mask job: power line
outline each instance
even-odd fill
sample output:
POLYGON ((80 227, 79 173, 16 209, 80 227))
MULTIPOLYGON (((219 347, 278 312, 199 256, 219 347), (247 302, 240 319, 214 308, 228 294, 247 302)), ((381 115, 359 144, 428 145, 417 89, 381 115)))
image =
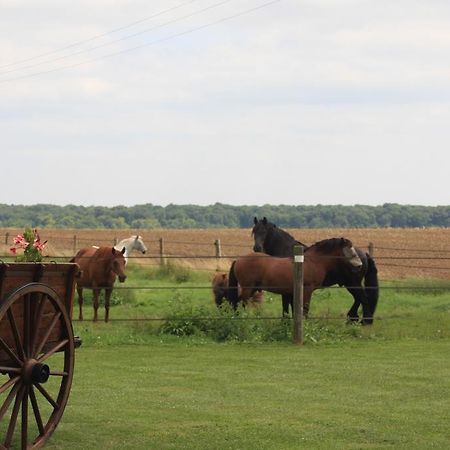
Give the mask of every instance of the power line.
POLYGON ((192 3, 199 1, 200 0, 191 0, 167 9, 161 11, 144 18, 123 26, 114 29, 91 37, 83 40, 78 41, 38 55, 14 62, 3 65, 0 66, 0 69, 11 66, 20 64, 44 57, 56 53, 87 43, 118 32, 162 15, 185 6, 192 3))
MULTIPOLYGON (((0 72, 0 75, 3 75, 36 67, 67 59, 84 53, 91 52, 95 50, 113 45, 119 42, 133 38, 166 26, 195 16, 209 10, 223 5, 234 0, 223 0, 219 2, 200 9, 188 14, 144 30, 114 40, 85 49, 74 52, 67 55, 63 55, 52 59, 39 62, 25 66, 0 72)), ((199 0, 190 0, 194 2, 199 0)))
POLYGON ((143 44, 133 47, 108 54, 81 62, 55 68, 47 70, 0 80, 0 84, 47 74, 72 68, 98 61, 123 54, 141 49, 146 47, 151 46, 164 42, 205 29, 248 14, 272 5, 281 1, 282 0, 272 0, 257 6, 216 20, 200 26, 196 27, 177 33, 143 44))

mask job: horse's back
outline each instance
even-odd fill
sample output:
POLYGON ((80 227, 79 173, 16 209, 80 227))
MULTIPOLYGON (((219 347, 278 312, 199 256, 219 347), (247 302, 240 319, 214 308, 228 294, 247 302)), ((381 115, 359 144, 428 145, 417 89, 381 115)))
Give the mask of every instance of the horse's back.
POLYGON ((291 258, 270 256, 266 254, 257 252, 249 254, 237 260, 234 269, 238 280, 241 286, 249 286, 277 293, 283 293, 292 291, 293 279, 293 262, 291 258))

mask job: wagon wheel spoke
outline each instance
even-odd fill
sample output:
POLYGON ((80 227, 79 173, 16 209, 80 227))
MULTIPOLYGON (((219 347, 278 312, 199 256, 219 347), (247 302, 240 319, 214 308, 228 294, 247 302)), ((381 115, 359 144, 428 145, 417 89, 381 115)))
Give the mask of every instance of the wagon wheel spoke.
POLYGON ((0 409, 0 421, 2 420, 11 403, 13 399, 16 395, 19 389, 21 388, 22 384, 20 383, 16 383, 9 393, 3 404, 0 409))
POLYGON ((36 357, 38 353, 36 352, 36 348, 38 333, 40 329, 45 305, 47 297, 43 294, 40 294, 40 299, 36 313, 34 317, 33 332, 31 340, 31 356, 36 357))
POLYGON ((60 371, 50 370, 50 376, 58 376, 63 377, 68 376, 68 372, 66 371, 60 371))
POLYGON ((24 316, 23 325, 23 345, 26 358, 30 356, 30 300, 31 296, 32 295, 28 294, 23 297, 24 316))
POLYGON ((13 314, 11 308, 9 308, 7 312, 8 319, 12 330, 19 358, 23 361, 25 358, 24 350, 20 337, 18 328, 13 314))
POLYGON ((44 427, 41 414, 40 411, 36 397, 36 396, 33 385, 31 385, 30 388, 30 399, 34 414, 35 419, 37 424, 40 435, 44 435, 44 427))
POLYGON ((16 398, 11 416, 4 444, 5 447, 8 448, 10 447, 12 439, 16 425, 19 410, 22 399, 25 393, 25 389, 23 385, 22 385, 16 398))
POLYGON ((0 394, 4 392, 10 387, 16 383, 21 377, 19 376, 15 376, 17 377, 12 378, 0 387, 0 394))
POLYGON ((21 439, 21 446, 22 450, 26 450, 27 449, 28 427, 28 400, 29 386, 24 385, 24 394, 22 400, 22 416, 21 439))
POLYGON ((42 362, 46 360, 56 352, 61 349, 69 343, 69 341, 68 339, 64 339, 58 343, 47 352, 38 359, 39 362, 42 362))
POLYGON ((42 340, 35 353, 37 355, 41 352, 44 346, 47 342, 53 330, 58 322, 59 318, 60 318, 62 313, 59 311, 54 314, 53 319, 47 331, 42 340))
POLYGON ((9 347, 1 337, 0 338, 0 346, 10 357, 18 366, 22 366, 22 362, 17 356, 9 347))
POLYGON ((59 405, 57 403, 46 390, 41 384, 36 384, 35 386, 37 389, 50 404, 53 408, 58 409, 59 407, 59 405))
POLYGON ((4 366, 0 366, 0 373, 6 373, 10 374, 8 375, 21 373, 22 368, 16 367, 4 366))

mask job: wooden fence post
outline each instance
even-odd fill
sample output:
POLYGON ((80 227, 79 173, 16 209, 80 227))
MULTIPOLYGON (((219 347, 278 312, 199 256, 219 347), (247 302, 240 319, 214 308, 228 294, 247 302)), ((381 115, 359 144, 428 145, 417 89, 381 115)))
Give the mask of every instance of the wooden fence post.
POLYGON ((220 239, 216 239, 214 243, 215 247, 216 257, 216 270, 218 271, 220 268, 220 259, 222 256, 221 248, 221 244, 220 239))
POLYGON ((374 252, 374 247, 372 242, 369 242, 368 249, 369 256, 373 258, 374 252))
POLYGON ((294 275, 293 298, 293 340, 295 344, 302 345, 304 341, 303 316, 303 285, 304 263, 304 250, 302 245, 294 245, 294 275))
POLYGON ((162 237, 159 239, 160 257, 160 264, 161 266, 165 265, 164 250, 164 241, 162 237))
POLYGON ((5 248, 4 253, 7 254, 9 250, 8 248, 9 234, 10 233, 6 232, 5 237, 5 248))

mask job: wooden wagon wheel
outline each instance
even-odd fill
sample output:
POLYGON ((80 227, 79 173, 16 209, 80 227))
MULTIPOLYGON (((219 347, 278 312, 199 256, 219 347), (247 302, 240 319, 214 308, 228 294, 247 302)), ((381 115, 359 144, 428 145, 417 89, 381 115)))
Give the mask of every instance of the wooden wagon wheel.
POLYGON ((67 309, 55 292, 47 286, 39 283, 30 283, 16 290, 0 303, 0 309, 0 396, 0 449, 18 448, 24 449, 36 449, 42 447, 57 426, 64 411, 70 392, 74 366, 74 340, 71 322, 67 309))

